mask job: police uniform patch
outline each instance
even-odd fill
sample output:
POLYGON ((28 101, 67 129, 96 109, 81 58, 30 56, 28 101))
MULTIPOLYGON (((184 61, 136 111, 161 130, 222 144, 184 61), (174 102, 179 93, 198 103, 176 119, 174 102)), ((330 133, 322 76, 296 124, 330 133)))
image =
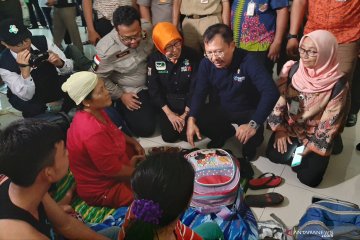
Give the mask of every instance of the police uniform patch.
POLYGON ((155 65, 156 70, 161 71, 166 70, 166 63, 163 61, 157 61, 156 60, 155 65))
POLYGON ((127 51, 121 52, 117 54, 116 55, 117 58, 121 58, 131 53, 130 52, 128 49, 127 51))
POLYGON ((92 71, 95 72, 98 70, 98 67, 101 61, 100 57, 97 55, 95 55, 93 59, 93 62, 91 66, 92 71))
POLYGON ((181 68, 181 72, 191 72, 192 70, 191 66, 182 66, 181 68))

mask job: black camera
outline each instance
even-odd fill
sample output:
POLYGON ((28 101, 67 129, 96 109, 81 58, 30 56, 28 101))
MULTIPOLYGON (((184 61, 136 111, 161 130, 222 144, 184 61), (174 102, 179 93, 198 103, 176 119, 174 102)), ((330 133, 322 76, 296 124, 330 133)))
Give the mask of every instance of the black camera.
POLYGON ((49 57, 49 53, 47 52, 41 52, 37 50, 34 50, 33 52, 32 50, 29 61, 29 65, 32 67, 37 67, 42 63, 48 60, 49 57))

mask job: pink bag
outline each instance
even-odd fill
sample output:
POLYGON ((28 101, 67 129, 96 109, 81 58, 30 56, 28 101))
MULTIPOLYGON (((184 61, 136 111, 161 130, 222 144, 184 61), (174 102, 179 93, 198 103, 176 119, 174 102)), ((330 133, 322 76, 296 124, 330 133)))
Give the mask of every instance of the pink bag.
POLYGON ((214 212, 218 212, 225 206, 231 205, 235 203, 239 191, 240 173, 237 161, 231 154, 221 149, 200 149, 186 154, 185 158, 193 165, 195 172, 194 193, 190 205, 197 208, 202 212, 207 213, 214 212))

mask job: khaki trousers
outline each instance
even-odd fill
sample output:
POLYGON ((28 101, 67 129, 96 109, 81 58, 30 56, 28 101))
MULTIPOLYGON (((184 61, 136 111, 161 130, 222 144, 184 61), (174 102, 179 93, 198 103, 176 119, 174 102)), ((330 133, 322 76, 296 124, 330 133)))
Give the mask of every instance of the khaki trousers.
POLYGON ((73 44, 74 45, 79 48, 79 50, 83 52, 83 47, 78 27, 76 23, 76 7, 74 6, 75 7, 54 8, 53 21, 53 31, 54 43, 58 46, 60 47, 66 31, 67 30, 70 36, 71 40, 73 44))
POLYGON ((203 35, 207 28, 212 25, 219 23, 222 23, 222 19, 220 14, 218 15, 213 15, 198 19, 192 19, 187 17, 183 20, 182 27, 184 39, 184 45, 192 48, 200 53, 204 50, 203 35))

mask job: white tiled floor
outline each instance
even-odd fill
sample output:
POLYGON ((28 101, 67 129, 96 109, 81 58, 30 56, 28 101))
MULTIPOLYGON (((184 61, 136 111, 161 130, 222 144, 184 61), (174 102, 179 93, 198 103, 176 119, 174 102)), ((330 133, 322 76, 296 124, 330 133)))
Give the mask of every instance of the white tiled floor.
MULTIPOLYGON (((310 203, 312 196, 329 197, 341 199, 360 204, 360 152, 355 150, 355 146, 360 140, 360 122, 356 127, 346 128, 342 135, 344 144, 344 151, 339 155, 331 157, 329 165, 323 181, 319 187, 315 188, 311 188, 301 184, 288 166, 275 164, 263 157, 267 140, 271 132, 265 131, 265 141, 259 149, 258 153, 260 157, 253 163, 255 173, 255 177, 266 172, 272 172, 284 178, 286 182, 279 187, 272 189, 253 191, 249 189, 248 194, 259 194, 267 192, 277 192, 281 194, 286 198, 283 204, 277 207, 269 208, 254 208, 253 210, 258 220, 267 220, 272 219, 269 214, 274 213, 283 220, 288 227, 296 225, 310 203)), ((190 145, 185 142, 179 142, 175 144, 170 144, 164 143, 158 133, 149 138, 140 138, 139 140, 142 146, 146 148, 157 146, 172 145, 190 149, 190 145)), ((19 113, 10 113, 2 115, 0 110, 0 118, 1 128, 5 126, 10 122, 19 118, 19 113)), ((236 156, 240 156, 240 151, 241 147, 235 139, 230 139, 226 144, 224 148, 231 149, 236 156)), ((9 106, 6 96, 0 93, 0 98, 3 110, 9 106)), ((93 47, 86 45, 85 52, 88 57, 92 57, 94 51, 93 47)), ((208 139, 204 139, 196 143, 197 147, 201 148, 206 146, 208 139)), ((40 30, 35 33, 49 35, 47 30, 40 30)), ((82 37, 85 40, 84 28, 80 28, 82 37)))

